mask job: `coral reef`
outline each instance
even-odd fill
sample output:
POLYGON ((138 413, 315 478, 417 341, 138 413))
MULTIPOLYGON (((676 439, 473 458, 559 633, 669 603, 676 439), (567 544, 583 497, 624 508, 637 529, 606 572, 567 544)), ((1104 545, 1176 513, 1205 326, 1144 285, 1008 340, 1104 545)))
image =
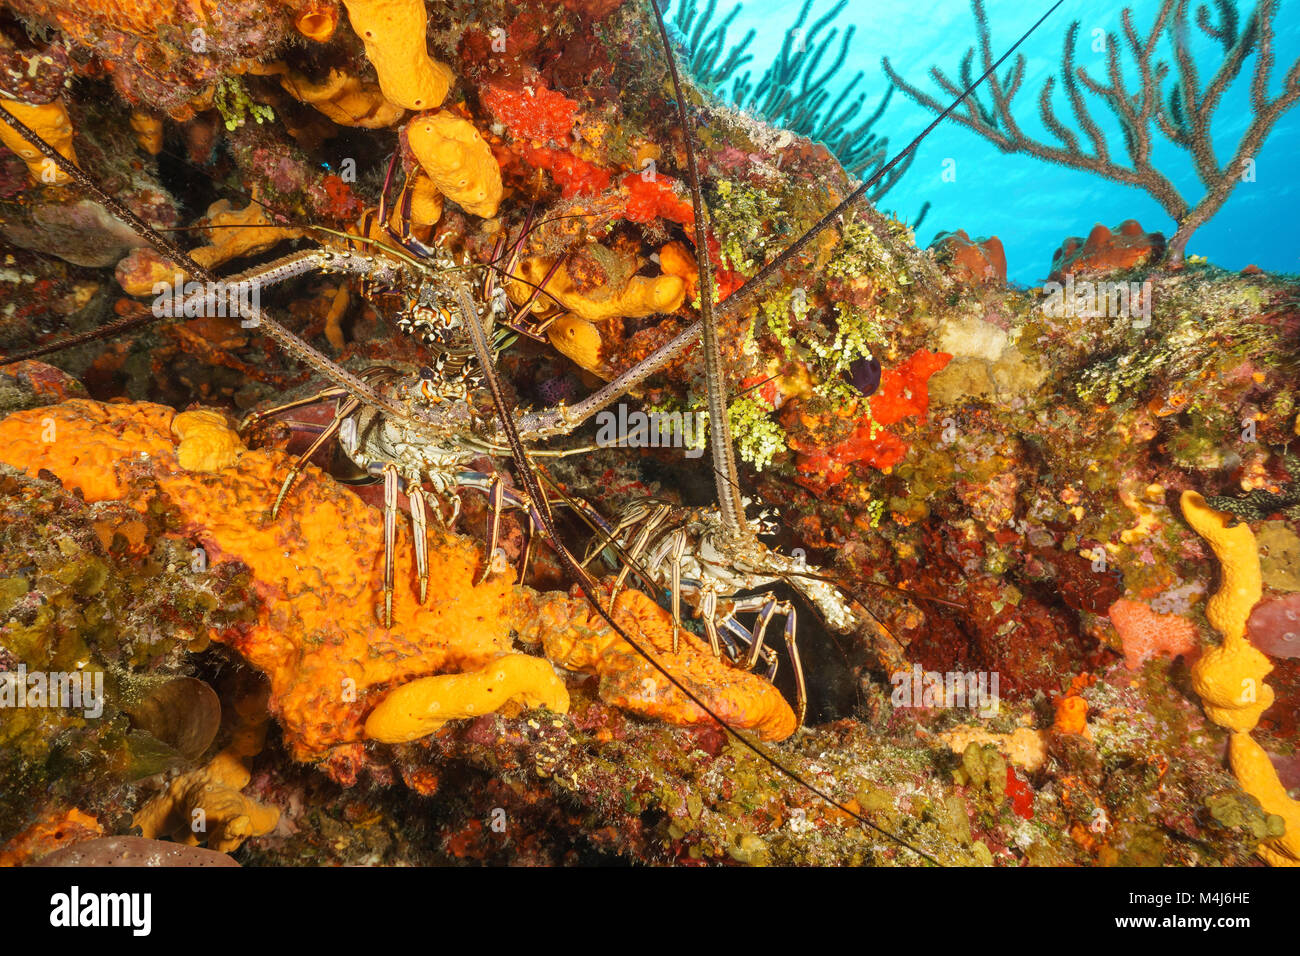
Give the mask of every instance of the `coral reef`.
MULTIPOLYGON (((766 268, 885 157, 859 86, 828 96, 848 39, 831 28, 842 7, 799 15, 814 37, 753 81, 709 4, 674 11, 696 75, 685 79, 683 132, 646 4, 610 1, 421 4, 405 0, 127 5, 15 0, 0 17, 0 87, 51 117, 60 103, 79 169, 210 269, 270 271, 260 307, 302 343, 221 314, 155 316, 147 297, 179 271, 76 183, 53 185, 25 142, 0 149, 0 227, 9 242, 0 274, 0 348, 11 356, 80 335, 58 358, 4 366, 0 391, 0 694, 39 671, 104 677, 103 710, 16 706, 1 723, 0 854, 10 863, 183 859, 251 864, 647 863, 917 865, 923 857, 959 865, 1240 865, 1294 862, 1300 662, 1295 653, 1299 289, 1292 278, 1179 259, 1188 233, 1225 198, 1227 165, 1201 163, 1214 195, 1181 213, 1169 244, 1131 220, 1062 242, 1052 279, 1108 277, 1143 291, 1121 301, 1009 284, 1000 241, 952 231, 926 251, 907 225, 862 203, 773 269, 766 268), (750 741, 851 812, 827 804, 730 736, 572 590, 538 523, 545 509, 573 553, 647 496, 694 509, 717 500, 709 466, 669 442, 642 448, 602 441, 597 423, 528 449, 554 500, 530 502, 489 429, 491 408, 467 354, 402 330, 454 326, 446 280, 462 277, 503 322, 493 329, 502 395, 522 415, 576 404, 680 336, 700 316, 702 247, 707 247, 743 504, 796 570, 729 633, 739 648, 762 620, 766 650, 754 670, 715 657, 699 619, 674 624, 668 595, 633 573, 611 599, 608 545, 586 567, 628 637, 750 741), (456 464, 460 517, 438 481, 365 484, 386 451, 358 414, 335 386, 392 369, 399 404, 416 392, 472 424, 476 441, 456 464), (859 630, 837 634, 798 593, 808 566, 862 616, 859 630), (425 529, 429 596, 420 600, 411 520, 418 489, 449 525, 425 529), (810 700, 799 728, 786 620, 797 639, 810 700), (706 215, 697 238, 684 136, 696 145, 706 215), (383 626, 385 517, 392 518, 393 625, 383 626), (208 844, 230 855, 165 854, 145 836, 208 844), (724 86, 783 130, 710 97, 724 86), (308 460, 273 518, 275 494, 301 454, 308 460), (497 474, 502 512, 480 491, 497 474), (909 673, 925 692, 898 692, 909 673)), ((1205 85, 1177 62, 1178 90, 1136 103, 1114 78, 1102 97, 1133 116, 1139 153, 1161 131, 1194 145, 1213 115, 1212 88, 1268 46, 1274 6, 1231 25, 1226 1, 1204 17, 1226 59, 1205 85)), ((669 417, 697 415, 709 398, 696 348, 683 343, 621 402, 669 417)), ((1019 66, 956 116, 1020 145, 1010 112, 1019 66)), ((1292 95, 1284 86, 1243 119, 1244 142, 1261 137, 1292 95)), ((1161 4, 1161 44, 1190 19, 1186 5, 1161 4)), ((1073 30, 1067 44, 1068 96, 1093 82, 1073 68, 1073 30)), ((980 42, 961 73, 970 75, 991 39, 979 4, 980 42)), ((1093 149, 1088 162, 1109 177, 1129 168, 1093 149)), ((1139 186, 1159 188, 1142 154, 1139 186)))

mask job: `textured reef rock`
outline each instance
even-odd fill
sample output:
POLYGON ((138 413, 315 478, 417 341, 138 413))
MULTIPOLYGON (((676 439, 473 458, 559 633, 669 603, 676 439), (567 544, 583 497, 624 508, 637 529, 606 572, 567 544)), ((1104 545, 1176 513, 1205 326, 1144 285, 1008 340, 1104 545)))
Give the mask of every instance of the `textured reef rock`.
MULTIPOLYGON (((784 663, 776 682, 718 663, 689 621, 674 656, 669 613, 641 592, 623 591, 614 613, 716 709, 756 734, 783 763, 919 851, 958 865, 1242 863, 1293 856, 1300 662, 1294 650, 1298 544, 1295 457, 1300 286, 1284 277, 1162 262, 1159 237, 1130 222, 1066 243, 1040 266, 1071 284, 1009 287, 1000 243, 957 231, 923 252, 908 227, 866 205, 820 238, 751 302, 719 314, 744 491, 780 509, 780 546, 801 549, 880 618, 896 646, 833 640, 801 606, 798 619, 813 701, 810 727, 795 731, 784 663), (1248 745, 1206 672, 1230 637, 1207 612, 1212 554, 1177 505, 1191 489, 1248 526, 1261 544, 1260 599, 1247 628, 1273 696, 1251 701, 1248 745), (998 707, 951 706, 927 675, 997 675, 998 707), (917 667, 916 693, 898 693, 898 655, 917 667)), ((416 600, 410 532, 398 521, 394 628, 380 627, 383 519, 372 490, 351 491, 311 464, 276 522, 265 514, 301 440, 279 425, 252 449, 233 439, 225 416, 315 392, 321 384, 258 331, 221 316, 177 316, 39 363, 5 367, 0 391, 0 669, 103 671, 109 688, 102 720, 50 708, 8 711, 0 731, 0 838, 6 863, 148 851, 97 842, 133 829, 231 851, 244 863, 563 862, 918 863, 916 853, 861 827, 733 742, 567 592, 544 546, 525 588, 483 568, 483 496, 467 494, 458 533, 431 532, 432 600, 416 600), (132 702, 144 678, 208 680, 223 703, 222 727, 200 753, 183 753, 145 731, 132 702), (182 824, 198 808, 212 820, 202 839, 182 824)), ((376 207, 396 146, 389 224, 477 263, 516 250, 503 291, 546 327, 500 355, 508 392, 523 405, 571 401, 633 366, 692 322, 699 286, 683 151, 652 26, 636 2, 429 4, 425 34, 395 29, 409 2, 70 4, 17 0, 11 13, 49 27, 41 46, 0 50, 38 66, 15 96, 66 115, 78 164, 152 225, 200 227, 189 243, 201 264, 235 271, 292 249, 344 240, 307 225, 379 236, 376 207), (228 186, 264 206, 217 197, 228 186)), ((172 269, 73 186, 48 181, 13 141, 0 158, 1 229, 16 246, 0 271, 0 347, 10 353, 111 322, 146 319, 152 285, 172 269)), ((772 129, 692 89, 716 290, 722 302, 854 185, 822 145, 772 129)), ((274 289, 276 309, 292 331, 354 370, 373 362, 428 364, 429 353, 394 327, 406 298, 316 275, 274 289)), ((707 469, 674 449, 604 448, 547 465, 557 482, 611 516, 639 493, 706 505, 714 495, 707 469)), ((703 372, 689 351, 633 396, 647 408, 686 412, 703 407, 703 372)), ((517 559, 524 533, 508 515, 501 547, 517 559)), ((321 412, 303 409, 294 428, 319 427, 321 412)))

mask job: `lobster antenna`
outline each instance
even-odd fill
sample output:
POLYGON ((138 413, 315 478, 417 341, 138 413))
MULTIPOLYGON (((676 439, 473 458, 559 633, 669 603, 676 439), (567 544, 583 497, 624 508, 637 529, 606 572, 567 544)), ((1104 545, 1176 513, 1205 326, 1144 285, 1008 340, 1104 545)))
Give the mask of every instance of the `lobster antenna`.
MULTIPOLYGON (((0 102, 0 119, 11 127, 121 221, 133 229, 173 263, 206 282, 215 283, 220 281, 218 276, 198 263, 184 250, 151 227, 16 117, 0 102)), ((412 414, 395 402, 384 397, 357 376, 338 365, 257 308, 253 315, 259 326, 287 353, 308 365, 365 403, 407 422, 412 421, 412 414)))
POLYGON ((745 518, 729 423, 726 384, 723 376, 717 324, 713 311, 714 279, 707 239, 708 229, 692 132, 675 56, 658 0, 650 0, 661 38, 675 96, 679 126, 683 133, 692 201, 700 299, 699 308, 703 330, 703 351, 710 425, 713 435, 709 443, 714 470, 717 477, 716 486, 723 536, 733 542, 752 539, 753 535, 745 518))
POLYGON ((925 138, 989 77, 1057 10, 1064 0, 1056 0, 1049 9, 1032 25, 994 62, 978 77, 974 80, 908 144, 887 163, 861 184, 847 197, 815 223, 798 239, 769 262, 728 296, 725 308, 729 310, 737 308, 756 293, 761 284, 786 265, 837 219, 844 214, 900 163, 908 158, 925 138))
MULTIPOLYGON (((529 510, 546 533, 566 574, 610 627, 678 690, 739 742, 774 769, 873 831, 899 844, 936 866, 942 865, 936 858, 865 818, 787 767, 729 724, 622 628, 600 601, 591 578, 578 564, 560 538, 548 509, 542 504, 529 510)), ((489 388, 493 403, 524 486, 532 502, 545 503, 545 493, 532 469, 514 422, 513 411, 496 375, 491 350, 483 329, 472 319, 477 313, 468 290, 460 279, 454 279, 452 285, 462 316, 462 321, 468 330, 489 388)))

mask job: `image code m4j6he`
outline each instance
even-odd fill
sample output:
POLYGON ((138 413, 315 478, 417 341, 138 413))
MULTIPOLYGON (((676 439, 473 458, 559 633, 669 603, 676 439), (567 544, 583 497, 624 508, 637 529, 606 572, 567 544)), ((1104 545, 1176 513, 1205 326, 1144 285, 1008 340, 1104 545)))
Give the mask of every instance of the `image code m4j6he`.
POLYGON ((0 863, 8 865, 1283 867, 1300 865, 1300 189, 1300 0, 944 0, 918 5, 867 0, 2 0, 0 31, 0 863))

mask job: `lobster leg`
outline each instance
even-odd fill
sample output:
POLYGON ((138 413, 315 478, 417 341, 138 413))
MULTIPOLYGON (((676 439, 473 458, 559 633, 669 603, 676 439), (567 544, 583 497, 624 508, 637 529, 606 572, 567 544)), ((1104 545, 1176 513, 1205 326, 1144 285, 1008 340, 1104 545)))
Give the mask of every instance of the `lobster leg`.
POLYGON ((494 474, 491 479, 489 494, 488 539, 485 563, 479 579, 476 583, 482 583, 486 578, 490 570, 499 542, 499 538, 501 514, 504 506, 505 490, 501 477, 494 474))
POLYGON ((422 606, 427 598, 429 576, 428 571, 428 549, 425 492, 417 479, 408 483, 408 496, 410 503, 416 565, 419 585, 419 601, 422 606))
POLYGON ((680 603, 681 593, 681 571, 682 561, 687 543, 687 537, 684 530, 678 530, 674 535, 673 545, 670 562, 671 572, 671 607, 673 622, 672 650, 675 655, 679 649, 679 632, 681 624, 680 603))
POLYGON ((384 483, 384 625, 387 629, 392 627, 392 609, 394 592, 396 529, 399 477, 397 466, 390 462, 382 466, 384 483))
POLYGON ((347 390, 341 387, 331 387, 309 396, 288 402, 260 411, 253 411, 246 414, 237 426, 237 430, 241 437, 246 435, 252 428, 266 420, 284 412, 326 401, 342 398, 349 394, 347 390))
POLYGON ((741 636, 742 641, 749 644, 749 656, 742 666, 751 670, 758 662, 760 656, 767 661, 769 669, 767 675, 769 682, 776 676, 778 658, 773 650, 763 646, 763 636, 766 626, 777 613, 784 614, 786 619, 783 632, 795 683, 796 705, 796 715, 799 726, 803 725, 807 709, 807 691, 805 677, 797 644, 797 610, 790 602, 774 600, 771 595, 758 595, 736 601, 724 620, 720 623, 741 636), (754 630, 747 638, 745 628, 734 619, 734 614, 756 611, 760 614, 754 630))
POLYGON ((611 591, 610 605, 612 609, 614 599, 625 582, 633 563, 637 562, 648 547, 653 533, 667 518, 671 514, 672 506, 662 505, 651 511, 632 546, 628 551, 627 558, 622 567, 611 591))
POLYGON ((319 448, 339 431, 343 423, 351 413, 360 407, 360 401, 349 396, 340 406, 333 421, 317 436, 311 444, 294 463, 284 481, 272 507, 271 514, 273 519, 278 516, 278 512, 296 480, 311 458, 319 448))

